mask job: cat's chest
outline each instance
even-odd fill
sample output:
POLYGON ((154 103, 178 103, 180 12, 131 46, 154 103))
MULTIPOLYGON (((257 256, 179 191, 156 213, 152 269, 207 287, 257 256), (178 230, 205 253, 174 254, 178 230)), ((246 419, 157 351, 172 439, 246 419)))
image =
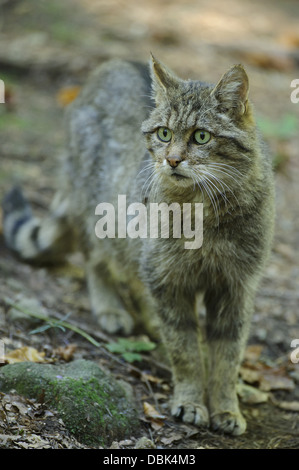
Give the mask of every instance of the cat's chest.
MULTIPOLYGON (((167 249, 163 250, 165 265, 169 267, 179 276, 195 278, 203 275, 208 272, 218 272, 226 261, 234 258, 235 252, 235 247, 233 242, 226 240, 219 232, 217 236, 214 231, 204 230, 201 239, 198 234, 193 240, 194 245, 201 243, 201 246, 190 249, 186 248, 186 242, 190 244, 190 240, 184 237, 178 240, 172 240, 173 245, 171 250, 167 249)), ((160 260, 164 258, 159 257, 160 260)))

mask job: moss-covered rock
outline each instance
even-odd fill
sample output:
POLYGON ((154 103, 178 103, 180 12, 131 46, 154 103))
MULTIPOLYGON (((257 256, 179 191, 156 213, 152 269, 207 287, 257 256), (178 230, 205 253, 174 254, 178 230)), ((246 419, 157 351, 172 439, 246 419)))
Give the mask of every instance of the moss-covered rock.
POLYGON ((138 434, 139 423, 132 399, 124 388, 110 375, 105 372, 92 361, 77 360, 70 363, 57 365, 26 362, 7 365, 0 368, 0 391, 7 392, 12 389, 16 390, 19 394, 39 400, 43 399, 50 406, 56 409, 59 413, 69 431, 74 434, 77 439, 83 443, 92 446, 108 446, 112 441, 121 439, 138 434))

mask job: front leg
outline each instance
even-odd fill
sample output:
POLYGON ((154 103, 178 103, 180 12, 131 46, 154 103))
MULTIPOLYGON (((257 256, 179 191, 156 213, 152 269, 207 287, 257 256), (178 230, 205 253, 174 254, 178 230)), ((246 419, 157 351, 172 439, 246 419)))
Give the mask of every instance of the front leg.
POLYGON ((199 327, 195 311, 195 301, 186 298, 182 292, 170 292, 166 289, 161 292, 157 302, 160 321, 162 338, 171 362, 172 368, 174 387, 174 395, 172 400, 171 411, 172 415, 180 419, 184 422, 193 424, 202 427, 208 426, 209 422, 208 411, 205 402, 205 371, 203 353, 201 346, 201 341, 199 327))
POLYGON ((236 284, 233 289, 223 279, 218 285, 222 287, 216 287, 207 291, 205 297, 205 302, 207 310, 207 337, 209 349, 210 368, 209 373, 208 393, 209 409, 212 429, 238 436, 246 431, 246 422, 240 411, 236 389, 240 364, 242 359, 247 339, 253 305, 253 294, 247 286, 246 292, 242 284, 236 284))

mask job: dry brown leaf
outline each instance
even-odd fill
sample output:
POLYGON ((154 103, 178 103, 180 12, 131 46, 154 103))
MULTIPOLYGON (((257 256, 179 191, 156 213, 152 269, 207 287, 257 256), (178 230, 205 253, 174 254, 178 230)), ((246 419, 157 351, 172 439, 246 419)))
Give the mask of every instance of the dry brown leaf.
POLYGON ((240 375, 244 382, 251 383, 249 384, 258 383, 260 379, 260 372, 257 370, 247 367, 246 368, 245 366, 240 368, 240 375))
POLYGON ((250 386, 246 384, 239 383, 238 385, 237 383, 237 393, 240 398, 242 402, 250 405, 264 403, 268 401, 268 394, 254 387, 250 386))
POLYGON ((11 404, 11 409, 12 411, 16 411, 20 414, 23 415, 27 415, 29 407, 29 406, 24 404, 21 400, 13 400, 11 404))
POLYGON ((161 437, 161 442, 165 445, 169 445, 173 443, 173 442, 177 442, 183 439, 184 436, 182 434, 176 433, 172 433, 170 436, 166 437, 161 437))
POLYGON ((154 431, 158 431, 159 430, 164 426, 164 422, 161 420, 152 420, 151 418, 150 423, 151 421, 151 426, 154 431))
POLYGON ((12 351, 5 355, 4 358, 6 363, 10 364, 18 362, 24 362, 28 361, 33 362, 46 362, 45 358, 45 354, 46 353, 37 351, 35 348, 25 346, 12 351))
POLYGON ((68 362, 69 361, 73 358, 74 353, 77 347, 77 345, 75 344, 69 344, 69 345, 65 347, 61 346, 57 348, 53 351, 55 355, 59 356, 59 357, 68 362))
POLYGON ((256 362, 259 358, 264 347, 263 346, 258 344, 253 344, 255 345, 251 345, 247 346, 244 357, 245 360, 252 362, 256 362))
POLYGON ((288 402, 286 401, 281 401, 283 402, 278 402, 274 403, 280 408, 289 411, 294 411, 299 412, 299 402, 297 401, 288 402))
POLYGON ((158 430, 164 425, 164 421, 166 418, 165 416, 160 414, 152 405, 147 402, 144 402, 143 405, 144 413, 147 421, 150 421, 151 425, 154 430, 158 430))
POLYGON ((156 392, 154 393, 155 399, 155 400, 159 401, 160 400, 166 400, 164 401, 168 400, 168 395, 164 394, 165 393, 156 392))
POLYGON ((66 106, 76 99, 81 89, 81 87, 77 86, 70 86, 68 87, 62 88, 57 94, 57 99, 58 103, 62 106, 66 106))
POLYGON ((240 375, 244 382, 251 384, 256 384, 261 391, 268 392, 272 390, 283 390, 292 391, 295 386, 293 379, 287 376, 285 369, 284 367, 276 368, 272 368, 260 362, 253 364, 244 364, 240 369, 240 375))
POLYGON ((143 404, 144 413, 147 418, 153 419, 157 420, 155 419, 163 420, 167 418, 165 416, 160 414, 151 404, 145 401, 143 404))
POLYGON ((270 372, 272 371, 268 371, 268 372, 260 376, 259 386, 260 390, 267 392, 267 391, 276 390, 285 390, 290 391, 294 390, 295 386, 294 381, 291 379, 285 376, 276 374, 275 372, 277 371, 270 372))
POLYGON ((148 374, 142 372, 141 379, 141 380, 145 382, 148 381, 153 383, 158 384, 162 382, 162 379, 159 378, 152 375, 148 374))

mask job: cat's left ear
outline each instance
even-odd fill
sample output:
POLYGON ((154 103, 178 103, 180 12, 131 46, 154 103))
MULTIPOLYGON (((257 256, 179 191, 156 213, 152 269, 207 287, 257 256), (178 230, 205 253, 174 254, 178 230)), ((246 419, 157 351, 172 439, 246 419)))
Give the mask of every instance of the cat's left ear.
POLYGON ((155 100, 157 102, 166 97, 167 94, 178 87, 180 80, 175 74, 159 61, 151 54, 151 63, 150 63, 152 83, 153 93, 153 97, 155 100))
POLYGON ((223 111, 232 114, 242 115, 246 113, 249 89, 249 82, 248 77, 242 65, 235 65, 226 72, 212 91, 211 95, 215 97, 223 111))

